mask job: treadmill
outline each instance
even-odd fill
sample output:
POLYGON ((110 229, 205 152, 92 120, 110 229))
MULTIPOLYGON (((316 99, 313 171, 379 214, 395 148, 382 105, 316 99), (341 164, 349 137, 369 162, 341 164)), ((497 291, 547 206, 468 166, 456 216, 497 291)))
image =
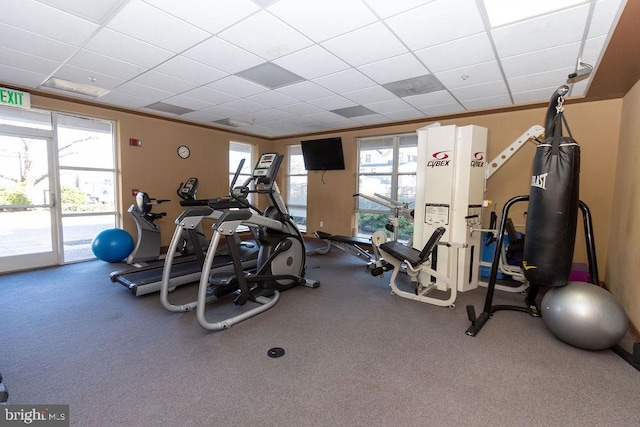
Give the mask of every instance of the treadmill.
MULTIPOLYGON (((160 291, 164 266, 164 261, 158 261, 148 265, 109 274, 112 282, 121 284, 129 289, 136 297, 160 291)), ((169 282, 173 289, 183 285, 199 282, 205 255, 205 249, 194 244, 191 248, 194 255, 188 255, 176 257, 173 262, 169 282)), ((195 197, 198 185, 198 179, 193 177, 180 184, 177 193, 181 199, 180 204, 190 210, 194 210, 196 215, 201 214, 215 219, 215 211, 210 208, 208 204, 216 202, 220 209, 237 208, 238 206, 227 198, 207 199, 199 199, 195 197)), ((241 242, 239 247, 243 269, 248 270, 256 270, 259 247, 257 240, 241 242)), ((218 251, 213 263, 211 276, 233 276, 235 272, 232 258, 229 254, 218 251)), ((187 230, 190 242, 200 242, 203 234, 200 224, 199 228, 187 230)), ((231 188, 235 184, 245 161, 241 161, 232 181, 231 188)))
MULTIPOLYGON (((161 286, 164 262, 160 261, 146 266, 111 273, 110 278, 112 282, 121 284, 130 290, 136 297, 159 291, 161 286)), ((204 254, 197 254, 193 256, 183 256, 175 258, 171 270, 170 283, 174 289, 183 285, 199 282, 204 258, 204 254)), ((248 270, 255 269, 257 264, 258 246, 256 242, 250 241, 243 241, 240 247, 243 267, 248 270)), ((233 262, 231 256, 226 254, 217 254, 212 269, 212 274, 234 274, 233 262)))

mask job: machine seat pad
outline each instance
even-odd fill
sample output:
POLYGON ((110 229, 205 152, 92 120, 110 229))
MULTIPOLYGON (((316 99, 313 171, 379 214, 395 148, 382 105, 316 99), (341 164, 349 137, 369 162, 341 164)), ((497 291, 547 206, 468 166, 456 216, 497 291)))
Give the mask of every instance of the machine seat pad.
POLYGON ((411 247, 409 247, 397 241, 389 241, 391 242, 386 242, 380 245, 380 248, 394 257, 399 260, 407 261, 414 267, 421 263, 422 261, 420 258, 420 251, 417 250, 411 247))
POLYGON ((431 253, 436 247, 446 230, 444 227, 437 227, 434 231, 425 245, 421 252, 396 241, 386 242, 380 245, 380 248, 390 254, 397 259, 404 261, 407 261, 414 267, 426 261, 429 257, 431 253))

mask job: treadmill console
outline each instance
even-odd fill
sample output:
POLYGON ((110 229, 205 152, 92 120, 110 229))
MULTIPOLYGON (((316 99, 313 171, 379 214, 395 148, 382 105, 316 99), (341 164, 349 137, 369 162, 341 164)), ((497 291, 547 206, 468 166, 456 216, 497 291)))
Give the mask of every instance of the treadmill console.
POLYGON ((181 183, 178 189, 178 195, 184 200, 195 200, 198 186, 199 182, 197 177, 190 177, 185 183, 181 183))

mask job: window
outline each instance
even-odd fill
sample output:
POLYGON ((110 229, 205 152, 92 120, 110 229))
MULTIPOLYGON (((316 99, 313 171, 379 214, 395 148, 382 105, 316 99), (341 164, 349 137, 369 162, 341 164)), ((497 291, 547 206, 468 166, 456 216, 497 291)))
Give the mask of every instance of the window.
POLYGON ((229 185, 231 186, 233 178, 242 159, 246 160, 237 179, 235 186, 240 185, 246 181, 252 175, 253 161, 253 146, 250 144, 235 142, 231 141, 229 147, 229 185))
POLYGON ((286 199, 289 212, 297 226, 302 231, 306 231, 306 216, 307 194, 307 172, 305 168, 301 145, 290 145, 288 149, 287 191, 287 195, 286 199))
POLYGON ((61 200, 60 206, 61 212, 65 262, 78 261, 94 257, 89 249, 92 239, 103 229, 113 227, 117 216, 116 199, 116 169, 114 127, 114 122, 56 113, 56 132, 61 200))
POLYGON ((0 263, 9 266, 6 270, 39 267, 79 261, 95 258, 91 250, 92 239, 102 230, 116 226, 118 217, 117 204, 115 122, 35 109, 25 110, 0 107, 0 199, 1 211, 0 234, 4 236, 0 244, 0 263))
MULTIPOLYGON (((358 193, 377 198, 376 194, 401 203, 407 203, 410 207, 414 207, 415 195, 417 159, 417 133, 391 136, 366 138, 358 139, 358 193)), ((383 230, 395 213, 393 208, 359 196, 356 211, 357 235, 361 237, 370 237, 375 231, 383 230)), ((405 216, 400 215, 399 222, 399 240, 407 242, 411 239, 413 231, 413 223, 405 216)))

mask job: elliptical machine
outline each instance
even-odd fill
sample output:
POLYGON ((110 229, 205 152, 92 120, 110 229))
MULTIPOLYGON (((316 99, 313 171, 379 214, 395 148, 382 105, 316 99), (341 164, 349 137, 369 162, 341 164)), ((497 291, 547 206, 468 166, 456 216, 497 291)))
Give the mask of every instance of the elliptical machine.
MULTIPOLYGON (((164 307, 171 311, 182 312, 197 309, 197 318, 200 325, 207 330, 222 330, 267 310, 275 305, 279 298, 280 292, 299 285, 315 288, 319 286, 319 282, 305 278, 306 254, 303 238, 288 212, 275 180, 284 155, 276 153, 266 153, 261 155, 250 177, 240 186, 232 188, 229 196, 206 200, 206 206, 193 206, 184 211, 176 221, 176 230, 169 247, 169 254, 174 253, 184 231, 192 230, 205 219, 214 219, 212 238, 204 262, 196 301, 176 306, 168 301, 169 285, 168 281, 171 271, 171 255, 168 255, 164 268, 161 290, 161 301, 164 307), (258 263, 255 273, 243 270, 239 249, 241 241, 238 231, 238 226, 246 226, 252 229, 259 243, 258 263), (236 305, 243 306, 249 301, 257 305, 225 320, 210 322, 206 316, 206 304, 232 297, 236 305), (224 278, 210 274, 222 236, 225 237, 233 263, 234 272, 224 278), (268 197, 269 205, 263 212, 249 201, 249 194, 264 194, 268 197)), ((242 167, 241 163, 234 178, 235 183, 242 167)))

